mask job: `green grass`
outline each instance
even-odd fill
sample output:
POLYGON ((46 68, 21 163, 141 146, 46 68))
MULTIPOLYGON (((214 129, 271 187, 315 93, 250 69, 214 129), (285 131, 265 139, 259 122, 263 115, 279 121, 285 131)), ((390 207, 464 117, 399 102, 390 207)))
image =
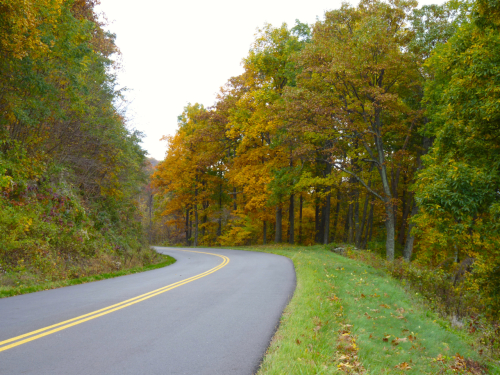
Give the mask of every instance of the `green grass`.
POLYGON ((9 297, 17 295, 31 293, 50 289, 54 289, 67 286, 81 284, 96 281, 117 277, 130 274, 137 273, 160 268, 173 264, 177 260, 167 255, 160 254, 163 259, 161 262, 140 267, 135 267, 121 270, 114 272, 105 273, 77 278, 37 284, 28 286, 14 287, 8 287, 4 286, 0 287, 0 298, 9 297))
MULTIPOLYGON (((399 374, 446 374, 475 373, 464 371, 463 366, 479 368, 479 363, 485 361, 471 347, 472 340, 468 340, 466 335, 453 330, 433 313, 425 309, 418 296, 410 296, 399 283, 382 271, 333 253, 320 246, 302 247, 263 246, 241 248, 247 250, 268 252, 286 256, 293 260, 297 275, 297 286, 294 296, 283 314, 279 328, 272 341, 258 374, 332 374, 336 373, 399 374)), ((490 373, 498 373, 490 363, 490 373)))

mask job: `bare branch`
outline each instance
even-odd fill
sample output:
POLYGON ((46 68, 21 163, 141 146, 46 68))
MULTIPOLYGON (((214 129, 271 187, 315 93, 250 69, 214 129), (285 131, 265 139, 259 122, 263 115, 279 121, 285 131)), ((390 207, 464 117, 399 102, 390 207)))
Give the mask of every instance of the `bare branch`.
POLYGON ((381 200, 385 202, 384 198, 368 186, 365 181, 364 181, 355 173, 346 169, 339 164, 338 163, 334 163, 335 167, 346 173, 347 173, 355 178, 359 182, 372 194, 381 200))

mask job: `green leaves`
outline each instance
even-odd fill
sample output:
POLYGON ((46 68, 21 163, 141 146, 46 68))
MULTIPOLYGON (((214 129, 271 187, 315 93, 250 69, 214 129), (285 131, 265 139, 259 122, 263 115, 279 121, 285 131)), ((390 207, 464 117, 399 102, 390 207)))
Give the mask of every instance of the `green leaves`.
POLYGON ((438 163, 430 156, 426 158, 428 167, 421 172, 417 199, 418 205, 434 215, 451 214, 456 221, 463 221, 470 217, 476 217, 482 213, 488 212, 489 207, 498 199, 495 188, 498 184, 498 177, 495 172, 495 168, 482 168, 469 165, 463 162, 457 162, 453 160, 438 163))

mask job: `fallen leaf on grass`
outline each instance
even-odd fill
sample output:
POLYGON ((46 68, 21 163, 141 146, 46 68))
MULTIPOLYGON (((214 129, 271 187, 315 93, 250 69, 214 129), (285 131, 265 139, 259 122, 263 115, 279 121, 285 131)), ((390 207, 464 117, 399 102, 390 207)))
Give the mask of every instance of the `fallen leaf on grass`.
POLYGON ((339 365, 338 363, 338 368, 346 367, 350 368, 354 367, 348 363, 340 363, 339 365))
POLYGON ((298 339, 296 339, 297 346, 298 345, 302 344, 300 343, 302 342, 298 339))
POLYGON ((396 346, 397 345, 402 342, 406 342, 407 340, 407 338, 396 338, 392 340, 392 344, 396 346))
POLYGON ((345 333, 341 335, 340 338, 341 341, 351 341, 351 338, 349 333, 345 333))
POLYGON ((406 362, 404 362, 400 364, 395 366, 395 368, 397 368, 401 370, 407 370, 413 368, 406 362))
POLYGON ((440 354, 436 357, 438 358, 435 358, 435 361, 439 361, 444 362, 445 358, 440 354))

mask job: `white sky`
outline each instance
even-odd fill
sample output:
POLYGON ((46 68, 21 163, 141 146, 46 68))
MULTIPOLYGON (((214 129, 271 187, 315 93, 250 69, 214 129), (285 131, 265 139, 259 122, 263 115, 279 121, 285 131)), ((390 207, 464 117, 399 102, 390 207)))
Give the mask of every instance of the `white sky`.
MULTIPOLYGON (((242 73, 241 61, 247 54, 257 28, 268 22, 277 27, 284 22, 293 26, 296 19, 309 24, 314 23, 318 15, 321 20, 325 11, 340 7, 342 0, 311 0, 307 1, 289 0, 254 0, 250 2, 222 0, 163 1, 159 0, 102 0, 98 10, 104 12, 110 22, 109 29, 117 35, 117 45, 121 49, 123 67, 119 74, 119 84, 130 89, 127 97, 130 102, 127 113, 131 126, 145 133, 143 146, 153 158, 163 160, 167 143, 159 141, 163 135, 174 134, 177 127, 177 117, 189 102, 211 106, 219 89, 231 77, 242 73)), ((420 4, 442 3, 442 0, 425 0, 420 4)))

